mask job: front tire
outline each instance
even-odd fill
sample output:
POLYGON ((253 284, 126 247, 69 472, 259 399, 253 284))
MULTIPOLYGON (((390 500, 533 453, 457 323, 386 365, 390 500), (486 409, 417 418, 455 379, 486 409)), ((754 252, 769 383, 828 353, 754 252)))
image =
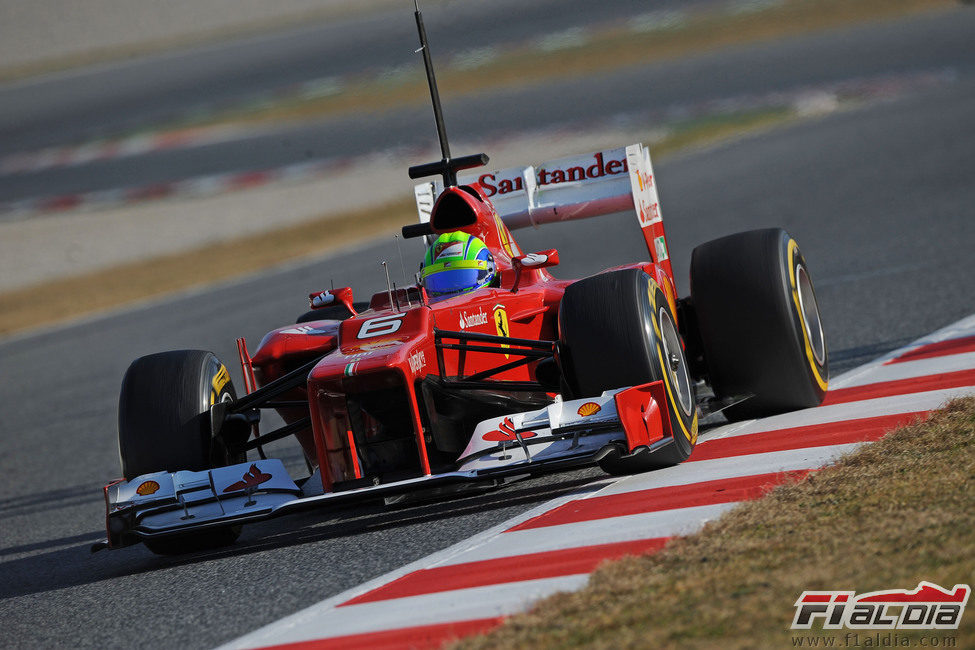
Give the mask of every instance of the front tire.
POLYGON ((709 242, 694 249, 691 262, 691 295, 699 326, 710 383, 716 395, 724 397, 753 395, 723 411, 729 420, 760 417, 793 410, 818 406, 823 400, 828 384, 828 352, 817 301, 806 263, 794 239, 781 228, 743 232, 709 242))
POLYGON ((689 457, 697 438, 697 414, 695 388, 690 376, 675 318, 663 291, 647 274, 638 269, 628 269, 598 275, 578 281, 567 288, 559 309, 559 325, 563 371, 573 397, 597 396, 606 390, 663 380, 667 395, 667 408, 675 441, 651 454, 610 455, 600 461, 600 467, 611 474, 629 474, 677 464, 689 457))
MULTIPOLYGON (((174 472, 182 470, 200 471, 246 461, 246 454, 230 454, 221 442, 212 436, 209 409, 216 402, 236 400, 236 393, 227 370, 213 353, 197 350, 178 350, 141 357, 132 363, 124 376, 119 400, 118 437, 119 454, 124 477, 129 481, 140 475, 161 471, 174 472)), ((233 543, 240 534, 240 526, 233 526, 193 535, 179 535, 144 542, 148 548, 158 554, 184 553, 233 543)))

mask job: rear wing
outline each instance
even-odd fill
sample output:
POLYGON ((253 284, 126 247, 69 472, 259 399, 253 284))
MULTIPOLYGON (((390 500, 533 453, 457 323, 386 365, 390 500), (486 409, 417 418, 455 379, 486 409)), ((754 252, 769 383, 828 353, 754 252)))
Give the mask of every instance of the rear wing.
MULTIPOLYGON (((644 237, 652 261, 662 265, 672 278, 672 272, 649 150, 640 144, 563 158, 531 166, 457 175, 459 184, 478 183, 507 227, 513 229, 559 221, 566 221, 608 215, 635 214, 644 237)), ((435 200, 443 190, 443 181, 436 180, 415 185, 415 195, 420 221, 429 222, 435 200)))

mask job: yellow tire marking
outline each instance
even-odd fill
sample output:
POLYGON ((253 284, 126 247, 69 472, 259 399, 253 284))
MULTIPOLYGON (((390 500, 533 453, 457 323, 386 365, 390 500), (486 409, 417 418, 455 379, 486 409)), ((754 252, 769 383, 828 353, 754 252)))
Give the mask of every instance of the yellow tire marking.
MULTIPOLYGON (((662 337, 657 320, 657 314, 654 290, 660 288, 651 278, 648 288, 648 294, 653 312, 652 322, 657 338, 658 359, 669 401, 668 409, 680 410, 680 406, 674 398, 670 382, 670 373, 665 364, 663 350, 660 344, 662 337)), ((679 414, 675 417, 684 435, 693 447, 696 443, 698 428, 698 420, 696 407, 692 405, 694 409, 690 432, 688 430, 679 414)))
POLYGON ((821 375, 819 369, 812 351, 809 335, 806 329, 803 311, 799 300, 794 261, 795 254, 798 250, 798 246, 794 239, 790 239, 788 246, 788 254, 790 285, 793 302, 800 317, 800 328, 802 332, 805 352, 806 357, 815 379, 820 388, 826 392, 829 383, 821 375))
POLYGON ((219 395, 230 380, 229 372, 222 363, 218 371, 211 380, 211 384, 216 394, 219 395))

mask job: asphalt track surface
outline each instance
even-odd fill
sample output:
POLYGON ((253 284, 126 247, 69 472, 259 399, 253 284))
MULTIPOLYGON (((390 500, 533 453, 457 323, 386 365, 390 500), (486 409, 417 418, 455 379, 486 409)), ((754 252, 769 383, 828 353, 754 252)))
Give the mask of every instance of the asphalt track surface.
MULTIPOLYGON (((417 40, 411 0, 403 0, 401 8, 355 18, 320 21, 293 29, 65 73, 0 86, 0 142, 11 151, 49 145, 116 132, 120 128, 138 128, 154 121, 179 117, 196 108, 206 109, 243 101, 260 94, 316 79, 377 72, 411 63, 423 66, 418 57, 411 56, 417 40)), ((462 2, 420 4, 435 54, 445 57, 484 47, 501 48, 577 27, 616 23, 651 11, 719 4, 721 0, 700 0, 691 4, 680 0, 604 0, 598 3, 560 0, 466 0, 462 2)))
MULTIPOLYGON (((447 126, 454 141, 476 134, 487 138, 502 137, 513 130, 584 129, 595 120, 627 116, 651 127, 673 109, 740 97, 882 76, 951 71, 963 77, 975 73, 975 49, 971 45, 971 34, 975 32, 975 10, 957 9, 874 25, 853 27, 762 44, 737 47, 655 65, 627 67, 581 79, 541 82, 502 91, 450 99, 450 88, 443 88, 447 126)), ((289 164, 431 145, 435 136, 429 106, 419 106, 335 118, 194 148, 158 151, 142 155, 32 172, 0 175, 0 202, 166 183, 219 173, 273 169, 289 164)), ((4 125, 0 108, 0 150, 18 150, 3 142, 27 137, 33 130, 29 123, 14 131, 4 125)), ((184 107, 191 97, 177 94, 172 99, 154 98, 151 93, 140 95, 132 114, 140 114, 144 103, 164 105, 179 98, 184 107)), ((61 115, 44 133, 63 133, 77 120, 86 120, 82 112, 78 117, 61 115)), ((450 30, 430 26, 431 39, 448 41, 447 47, 454 47, 450 30)), ((421 65, 404 45, 400 63, 421 65)), ((106 108, 89 119, 114 113, 106 108)), ((123 96, 119 105, 129 106, 123 96)), ((223 80, 215 88, 231 83, 223 80)))
MULTIPOLYGON (((89 543, 102 535, 101 485, 119 473, 114 436, 117 390, 129 360, 158 350, 188 347, 212 349, 234 370, 234 336, 243 335, 254 345, 265 332, 303 311, 305 295, 313 289, 350 284, 361 297, 381 287, 380 259, 398 260, 395 244, 380 242, 332 258, 123 311, 105 318, 0 342, 0 614, 5 647, 136 646, 150 639, 165 646, 210 647, 472 535, 599 475, 594 469, 520 483, 488 494, 388 511, 365 507, 337 513, 311 512, 246 528, 240 542, 230 549, 176 559, 157 558, 141 547, 89 555, 89 543)), ((835 374, 972 313, 975 302, 975 274, 970 255, 975 243, 975 78, 961 73, 956 82, 929 92, 834 115, 659 162, 656 169, 675 269, 685 294, 688 260, 694 244, 737 230, 782 225, 797 238, 812 272, 827 331, 835 374)), ((646 256, 632 218, 553 225, 515 233, 525 250, 558 247, 563 263, 556 276, 576 277, 646 256)), ((403 246, 409 269, 421 258, 417 244, 403 246)), ((68 294, 38 299, 72 300, 68 294)))

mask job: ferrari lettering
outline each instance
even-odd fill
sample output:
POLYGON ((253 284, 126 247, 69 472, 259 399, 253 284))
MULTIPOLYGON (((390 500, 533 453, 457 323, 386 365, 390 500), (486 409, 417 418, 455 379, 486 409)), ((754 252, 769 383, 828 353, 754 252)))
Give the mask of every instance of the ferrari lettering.
MULTIPOLYGON (((605 161, 603 153, 599 152, 593 156, 594 164, 587 166, 574 166, 563 169, 555 169, 549 170, 542 168, 537 171, 538 185, 545 185, 582 181, 626 173, 629 170, 625 159, 605 161)), ((525 189, 524 182, 521 177, 499 179, 495 173, 488 173, 480 176, 478 182, 484 190, 487 197, 507 194, 525 189)))
POLYGON ((396 314, 392 315, 374 318, 366 321, 362 324, 357 335, 358 340, 396 333, 401 326, 405 314, 396 314))

